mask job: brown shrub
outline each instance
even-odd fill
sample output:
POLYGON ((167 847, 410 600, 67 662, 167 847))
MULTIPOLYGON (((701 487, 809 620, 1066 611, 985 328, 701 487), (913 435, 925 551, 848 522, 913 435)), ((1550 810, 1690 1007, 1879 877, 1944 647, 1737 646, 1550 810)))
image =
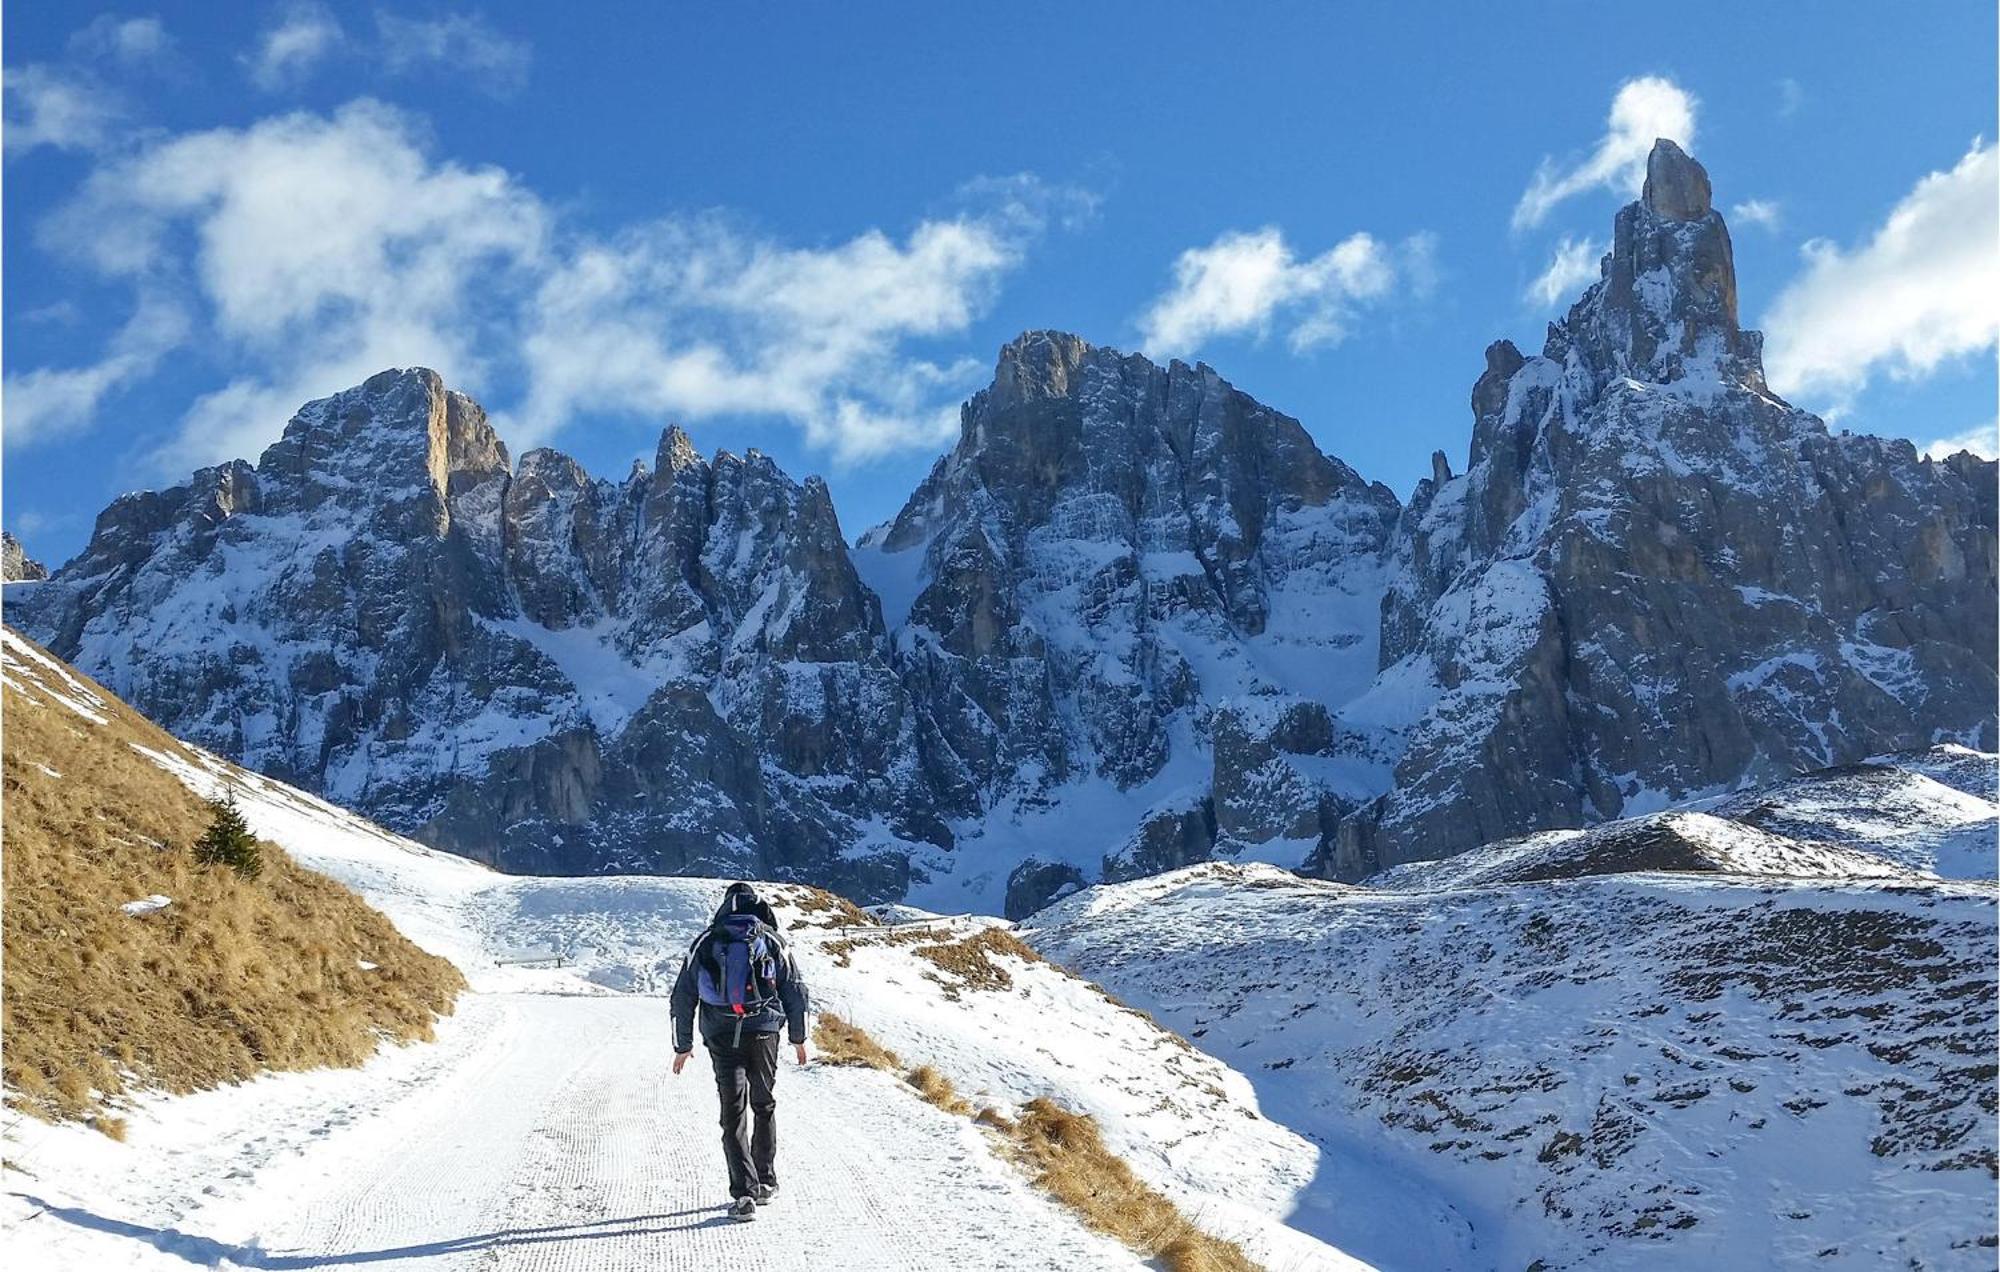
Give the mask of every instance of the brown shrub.
POLYGON ((4 1075, 20 1106, 43 1118, 77 1118, 99 1113, 105 1100, 137 1087, 182 1093, 246 1079, 263 1070, 359 1064, 382 1039, 429 1039, 435 1016, 449 1012, 464 980, 452 965, 415 947, 353 893, 266 845, 260 878, 197 864, 189 848, 210 821, 207 807, 172 776, 133 750, 132 744, 184 755, 181 745, 101 689, 110 723, 98 726, 9 676, 4 693, 5 731, 0 786, 4 807, 4 1075), (173 899, 167 908, 136 917, 121 912, 122 903, 158 893, 173 899))

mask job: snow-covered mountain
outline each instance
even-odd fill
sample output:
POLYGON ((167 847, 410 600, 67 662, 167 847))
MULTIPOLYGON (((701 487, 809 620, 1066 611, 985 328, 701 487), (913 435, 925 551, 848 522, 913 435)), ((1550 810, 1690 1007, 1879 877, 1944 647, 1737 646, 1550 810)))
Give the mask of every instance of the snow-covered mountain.
POLYGON ((702 460, 679 429, 665 431, 651 472, 639 465, 622 484, 593 479, 557 451, 531 450, 514 466, 478 405, 425 370, 390 372, 303 408, 259 461, 201 470, 187 486, 123 497, 100 515, 90 546, 48 582, 9 596, 9 617, 178 735, 445 847, 521 872, 694 871, 811 878, 874 897, 902 891, 904 855, 854 852, 872 841, 943 832, 934 827, 903 687, 889 663, 876 599, 858 583, 823 482, 795 483, 759 453, 702 460))
MULTIPOLYGON (((1299 1203, 1338 1214, 1360 1160, 1377 1159, 1469 1221, 1477 1254, 1456 1267, 1990 1268, 1996 1239, 1994 1087, 1995 757, 1960 751, 1883 758, 1868 766, 1805 776, 1724 803, 1480 848, 1447 860, 1402 866, 1358 887, 1301 878, 1266 867, 1214 863, 1082 892, 1032 917, 1021 934, 1031 942, 1250 1074, 1267 1115, 1321 1145, 1323 1167, 1299 1203), (1915 874, 1911 844, 1981 840, 1980 883, 1915 874), (1934 780, 1954 770, 1979 782, 1976 794, 1934 780)), ((1396 1236, 1336 1227, 1316 1230, 1358 1257, 1394 1263, 1396 1236)))
POLYGON ((1301 424, 1241 394, 1207 366, 1158 365, 1054 332, 1027 333, 1003 349, 993 383, 964 406, 960 437, 894 520, 845 545, 823 483, 793 481, 758 453, 701 460, 678 428, 622 483, 593 478, 553 450, 509 458, 478 407, 425 371, 394 372, 304 408, 260 462, 203 470, 186 487, 124 497, 102 514, 90 546, 47 582, 9 587, 9 618, 180 734, 434 843, 517 871, 728 871, 825 883, 862 897, 1020 915, 1095 879, 1120 880, 1205 860, 1265 861, 1347 879, 1499 839, 1633 815, 1824 765, 1942 742, 1996 745, 1996 468, 1968 454, 1930 461, 1905 442, 1833 434, 1764 385, 1758 335, 1739 326, 1731 242, 1699 163, 1660 142, 1643 197, 1621 211, 1602 275, 1530 359, 1502 340, 1474 388, 1471 466, 1457 477, 1441 455, 1408 504, 1319 450, 1301 424))
POLYGON ((1760 334, 1740 328, 1731 241, 1702 167, 1667 140, 1652 151, 1643 198, 1620 211, 1600 279, 1549 333, 1541 357, 1525 358, 1507 341, 1494 344, 1472 396, 1475 421, 1469 471, 1454 479, 1442 462, 1403 511, 1382 618, 1382 675, 1371 695, 1403 743, 1392 788, 1363 814, 1348 818, 1314 860, 1324 872, 1348 879, 1396 862, 1438 856, 1545 827, 1574 826, 1809 768, 1945 740, 1995 747, 1996 538, 1994 466, 1965 453, 1929 461, 1907 442, 1829 433, 1821 420, 1776 398, 1764 383, 1760 334))
POLYGON ((1061 887, 1159 870, 1274 837, 1317 843, 1386 773, 1334 760, 1332 710, 1364 688, 1375 670, 1381 569, 1399 504, 1390 491, 1321 453, 1299 423, 1252 400, 1205 366, 1158 365, 1056 333, 1025 334, 1003 350, 993 385, 965 405, 960 438, 892 522, 863 537, 856 565, 883 596, 898 664, 925 724, 932 771, 947 781, 953 805, 981 814, 961 825, 956 877, 920 893, 938 903, 1000 908, 994 881, 1006 877, 1005 910, 1024 914, 1061 887), (1289 767, 1277 757, 1293 751, 1311 757, 1289 767))

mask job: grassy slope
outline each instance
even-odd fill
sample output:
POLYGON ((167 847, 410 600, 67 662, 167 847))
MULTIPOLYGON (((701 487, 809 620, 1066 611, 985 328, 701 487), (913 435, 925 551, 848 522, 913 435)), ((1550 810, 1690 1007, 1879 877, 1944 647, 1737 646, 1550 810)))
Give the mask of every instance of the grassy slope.
POLYGON ((425 1039, 437 1015, 448 1013, 464 981, 451 963, 416 948, 353 893, 265 845, 263 874, 253 881, 194 863, 189 847, 208 822, 208 809, 179 782, 132 749, 134 743, 173 753, 181 745, 84 676, 67 685, 55 670, 9 649, 4 699, 4 1073, 12 1102, 42 1117, 95 1117, 114 1134, 119 1123, 102 1115, 106 1101, 125 1091, 155 1087, 178 1093, 239 1081, 263 1070, 358 1064, 382 1039, 425 1039), (120 904, 153 894, 171 897, 174 904, 147 916, 126 915, 120 904), (63 702, 66 698, 107 719, 101 724, 63 702))

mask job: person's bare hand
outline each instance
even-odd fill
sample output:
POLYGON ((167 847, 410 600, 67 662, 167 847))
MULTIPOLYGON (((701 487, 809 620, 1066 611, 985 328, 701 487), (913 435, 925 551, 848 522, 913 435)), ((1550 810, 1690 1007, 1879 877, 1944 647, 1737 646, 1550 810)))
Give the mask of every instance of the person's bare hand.
POLYGON ((795 1044, 796 1060, 798 1065, 803 1066, 807 1064, 808 1058, 807 1049, 804 1043, 795 1044))
POLYGON ((689 1058, 691 1052, 680 1052, 675 1055, 672 1064, 672 1073, 677 1076, 681 1073, 689 1058))

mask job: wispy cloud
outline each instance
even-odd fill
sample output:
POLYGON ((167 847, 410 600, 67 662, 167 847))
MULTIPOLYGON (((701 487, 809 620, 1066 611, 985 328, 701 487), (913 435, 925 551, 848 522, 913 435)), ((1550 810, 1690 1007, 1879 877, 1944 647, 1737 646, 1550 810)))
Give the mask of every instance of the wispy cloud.
POLYGON ((501 34, 477 14, 453 14, 431 19, 410 19, 379 11, 376 16, 380 58, 390 73, 405 73, 442 65, 468 77, 468 82, 496 95, 514 92, 525 84, 533 57, 529 43, 501 34))
POLYGON ((1546 268, 1528 286, 1526 296, 1538 306, 1545 308, 1557 305, 1599 278, 1599 261, 1606 250, 1604 245, 1584 237, 1564 236, 1558 243, 1546 268))
POLYGON ((347 36, 334 14, 323 5, 309 0, 294 0, 281 9, 258 36, 252 49, 240 59, 253 84, 270 92, 299 84, 345 43, 347 36))
POLYGON ((1774 232, 1780 226, 1782 219, 1782 208, 1776 201, 1763 199, 1749 199, 1732 205, 1729 214, 1731 219, 1742 225, 1755 225, 1774 232))
POLYGON ((1978 141, 1952 169, 1924 176, 1866 241, 1846 249, 1822 239, 1805 244, 1803 270, 1784 288, 1764 317, 1767 366, 1773 387, 1786 394, 1828 399, 1835 405, 1859 391, 1879 371, 1904 380, 1926 376, 1948 360, 1993 348, 2000 337, 2000 211, 2000 166, 1993 143, 1978 141))
POLYGON ((71 37, 69 44, 72 51, 80 56, 100 58, 128 66, 135 66, 159 61, 172 53, 173 40, 158 17, 123 18, 109 13, 97 17, 71 37))
POLYGON ((34 445, 88 429, 104 396, 150 374, 168 352, 185 340, 189 319, 179 305, 149 290, 140 295, 134 311, 99 362, 75 368, 40 368, 6 375, 0 401, 4 408, 8 444, 18 447, 34 445))
POLYGON ((90 152, 110 145, 131 122, 127 99, 109 80, 129 81, 135 73, 174 70, 179 64, 172 39, 158 17, 124 18, 108 14, 97 17, 69 37, 66 56, 56 61, 8 67, 4 73, 4 133, 6 154, 10 159, 43 148, 90 152))
POLYGON ((1643 184, 1647 157, 1656 138, 1669 138, 1691 151, 1695 136, 1697 99, 1668 78, 1647 75, 1623 82, 1613 97, 1605 131, 1589 154, 1566 166, 1546 157, 1515 208, 1511 222, 1517 231, 1539 225, 1557 204, 1595 188, 1636 197, 1643 184))
POLYGON ((5 119, 4 126, 5 152, 10 158, 44 147, 69 150, 93 150, 104 144, 123 112, 119 98, 90 78, 75 71, 41 64, 7 68, 4 74, 5 119))
MULTIPOLYGON (((504 419, 519 441, 551 440, 586 416, 764 414, 792 419, 813 445, 845 463, 906 446, 934 446, 948 434, 958 398, 977 380, 982 360, 929 348, 966 331, 1047 225, 1085 214, 1089 198, 1024 177, 978 183, 955 196, 956 211, 927 218, 903 234, 868 228, 843 242, 800 248, 713 218, 666 217, 604 235, 581 231, 514 175, 433 157, 422 122, 377 102, 359 101, 329 115, 299 112, 239 128, 166 136, 98 166, 74 199, 43 226, 43 239, 106 279, 127 281, 137 297, 175 297, 194 325, 175 338, 224 349, 240 376, 196 402, 152 465, 166 472, 258 451, 299 404, 390 366, 424 364, 473 389, 494 381, 524 386, 504 419)), ((18 393, 42 434, 85 427, 108 394, 143 376, 167 339, 142 342, 135 338, 90 368, 29 370, 8 380, 10 441, 18 393)))
POLYGON ((1805 103, 1806 95, 1803 85, 1796 79, 1788 76, 1780 79, 1777 83, 1779 99, 1777 113, 1779 118, 1788 119, 1796 115, 1805 103))
POLYGON ((392 77, 448 69, 466 86, 500 97, 518 91, 526 82, 532 62, 532 47, 527 41, 504 34, 477 13, 450 13, 418 19, 378 9, 372 32, 350 32, 321 0, 288 0, 240 59, 253 83, 269 92, 295 87, 336 59, 392 77))
POLYGON ((1225 233, 1208 245, 1184 250, 1174 262, 1172 282, 1140 319, 1142 346, 1158 355, 1189 354, 1214 337, 1248 335, 1262 338, 1281 326, 1294 353, 1341 342, 1358 308, 1400 290, 1412 295, 1426 295, 1435 281, 1434 237, 1418 233, 1393 246, 1361 231, 1314 257, 1300 258, 1277 226, 1254 231, 1225 233))

